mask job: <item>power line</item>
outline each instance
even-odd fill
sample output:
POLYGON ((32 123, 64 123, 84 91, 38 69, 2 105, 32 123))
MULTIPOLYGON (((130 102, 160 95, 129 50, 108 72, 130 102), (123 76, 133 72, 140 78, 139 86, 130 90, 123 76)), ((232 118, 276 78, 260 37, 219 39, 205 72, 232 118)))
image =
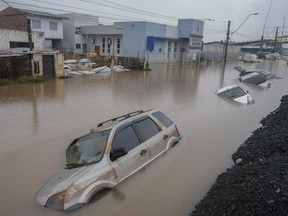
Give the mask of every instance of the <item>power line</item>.
MULTIPOLYGON (((110 8, 112 8, 116 9, 130 12, 134 13, 139 14, 139 12, 144 15, 147 15, 152 16, 158 18, 171 20, 171 19, 175 21, 178 18, 162 15, 158 14, 142 10, 137 9, 127 6, 122 6, 127 8, 121 8, 105 4, 101 3, 99 3, 89 0, 80 0, 80 1, 98 5, 110 8)), ((56 4, 58 3, 53 3, 42 0, 32 0, 35 1, 48 4, 61 6, 66 7, 67 7, 66 5, 56 4)), ((131 19, 135 19, 135 18, 135 17, 126 16, 120 15, 117 16, 128 18, 131 19)), ((104 14, 116 15, 108 12, 104 14)), ((96 11, 94 12, 102 13, 104 12, 96 11)), ((114 3, 114 4, 119 5, 121 4, 114 3)), ((71 7, 74 8, 75 10, 75 7, 71 7)), ((67 6, 70 7, 72 6, 67 6)), ((137 18, 136 19, 140 20, 137 18)))
POLYGON ((129 8, 135 11, 136 13, 141 12, 145 13, 149 15, 154 15, 159 16, 165 18, 171 19, 173 20, 177 20, 180 18, 165 15, 156 13, 149 11, 139 9, 125 5, 117 3, 107 0, 101 0, 105 2, 109 2, 111 4, 117 5, 125 8, 129 8))
MULTIPOLYGON (((53 8, 49 7, 37 6, 28 4, 24 4, 20 3, 10 2, 16 5, 21 5, 23 7, 24 5, 25 10, 29 10, 30 9, 31 11, 31 8, 35 8, 39 9, 40 8, 48 10, 51 10, 55 12, 56 11, 64 13, 76 13, 77 15, 77 12, 64 10, 58 8, 58 9, 53 8)), ((111 17, 97 16, 99 18, 108 19, 108 20, 112 19, 111 17)), ((154 30, 160 30, 157 28, 149 28, 147 29, 154 30)), ((81 18, 83 19, 78 19, 78 21, 85 21, 85 18, 81 18)), ((77 8, 78 9, 87 11, 86 10, 86 9, 77 8)), ((55 5, 61 6, 63 5, 57 4, 52 4, 55 5)), ((69 8, 76 8, 70 6, 69 8)), ((136 28, 141 28, 139 27, 133 27, 136 28)), ((72 18, 68 17, 66 18, 70 18, 70 19, 72 18)), ((61 14, 64 15, 65 17, 65 14, 61 14)), ((88 17, 86 20, 89 19, 88 17)), ((167 25, 165 24, 164 24, 162 25, 167 25)), ((90 9, 89 11, 91 11, 90 9)), ((160 24, 159 22, 158 24, 160 24)), ((172 29, 171 31, 173 31, 172 29)), ((73 18, 72 19, 73 21, 73 18)))
MULTIPOLYGON (((61 11, 63 13, 78 13, 75 11, 71 11, 60 9, 59 10, 59 6, 62 7, 67 8, 84 11, 87 13, 87 11, 90 12, 94 13, 92 14, 98 13, 103 14, 104 12, 94 10, 83 8, 76 7, 70 6, 54 3, 43 1, 38 1, 47 4, 54 5, 52 6, 57 6, 57 9, 49 7, 37 6, 25 3, 13 2, 10 1, 9 3, 17 5, 21 5, 23 7, 37 8, 37 9, 41 8, 45 10, 47 10, 54 11, 55 14, 55 11, 61 11)), ((116 19, 119 19, 119 17, 123 19, 130 20, 134 20, 143 21, 143 19, 138 18, 129 16, 121 15, 119 15, 112 13, 105 12, 105 14, 106 14, 118 17, 116 19)), ((96 15, 100 18, 116 21, 115 19, 107 16, 100 15, 96 15)), ((155 22, 154 21, 147 19, 144 21, 153 22, 155 22)), ((165 23, 157 22, 161 24, 167 24, 165 23)))

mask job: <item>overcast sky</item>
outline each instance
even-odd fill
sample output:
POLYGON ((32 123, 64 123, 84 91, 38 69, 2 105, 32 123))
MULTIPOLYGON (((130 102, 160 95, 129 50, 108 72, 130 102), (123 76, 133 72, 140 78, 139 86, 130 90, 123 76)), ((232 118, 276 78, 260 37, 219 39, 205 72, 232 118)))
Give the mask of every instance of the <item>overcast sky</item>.
MULTIPOLYGON (((176 0, 85 0, 6 0, 7 3, 15 7, 35 10, 52 12, 58 14, 68 12, 74 12, 85 13, 91 15, 99 16, 101 24, 111 24, 115 21, 139 21, 141 20, 177 26, 177 19, 190 18, 205 20, 204 31, 204 42, 225 40, 227 30, 228 20, 231 20, 231 32, 235 31, 250 14, 255 13, 259 13, 258 15, 249 17, 243 25, 231 36, 231 40, 236 41, 243 41, 259 39, 263 33, 264 25, 266 26, 264 33, 264 37, 274 37, 276 28, 279 27, 279 33, 281 36, 285 18, 287 17, 284 33, 288 34, 288 0, 176 0), (269 15, 267 17, 271 2, 272 4, 269 15), (268 18, 266 24, 265 23, 266 18, 268 18), (210 19, 215 21, 208 21, 210 19)), ((0 9, 7 5, 0 0, 0 9)))

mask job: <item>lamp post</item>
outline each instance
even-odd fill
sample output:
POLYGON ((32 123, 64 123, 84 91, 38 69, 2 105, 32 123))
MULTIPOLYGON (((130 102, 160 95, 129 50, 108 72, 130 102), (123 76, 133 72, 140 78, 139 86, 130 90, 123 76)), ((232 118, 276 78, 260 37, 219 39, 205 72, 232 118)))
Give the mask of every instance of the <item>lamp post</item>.
POLYGON ((231 32, 231 34, 232 34, 239 30, 240 28, 246 21, 249 17, 254 15, 258 15, 258 13, 251 13, 253 14, 249 14, 245 19, 235 31, 231 32))
MULTIPOLYGON (((228 26, 226 40, 224 55, 224 59, 223 72, 225 71, 226 62, 227 58, 228 45, 230 33, 230 26, 231 22, 229 19, 228 24, 228 26)), ((250 16, 254 15, 258 15, 258 13, 251 13, 253 14, 249 14, 240 25, 235 31, 231 32, 231 35, 240 29, 240 28, 247 20, 250 16)))

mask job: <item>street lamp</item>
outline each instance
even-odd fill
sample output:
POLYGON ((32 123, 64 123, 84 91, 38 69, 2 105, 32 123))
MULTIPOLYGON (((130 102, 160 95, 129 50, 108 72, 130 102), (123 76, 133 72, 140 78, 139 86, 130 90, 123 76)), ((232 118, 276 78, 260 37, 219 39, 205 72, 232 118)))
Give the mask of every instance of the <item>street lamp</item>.
POLYGON ((258 15, 258 13, 253 13, 249 15, 245 18, 245 19, 241 24, 235 31, 231 32, 231 35, 237 31, 238 31, 240 27, 244 24, 249 17, 254 15, 258 15))

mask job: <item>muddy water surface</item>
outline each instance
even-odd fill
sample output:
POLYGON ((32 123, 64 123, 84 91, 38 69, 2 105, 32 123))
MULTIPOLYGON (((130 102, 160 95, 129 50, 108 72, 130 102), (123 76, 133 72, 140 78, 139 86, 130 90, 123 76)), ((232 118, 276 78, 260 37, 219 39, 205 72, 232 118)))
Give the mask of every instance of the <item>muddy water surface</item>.
POLYGON ((139 71, 122 73, 106 76, 81 76, 68 79, 58 79, 39 84, 19 85, 0 87, 0 194, 0 215, 6 216, 61 215, 100 215, 104 216, 151 215, 163 216, 188 215, 195 205, 208 190, 218 175, 232 165, 231 155, 259 125, 259 121, 278 106, 283 95, 288 93, 288 67, 284 61, 268 61, 261 64, 251 64, 241 65, 247 68, 264 68, 271 71, 284 78, 271 81, 275 85, 271 88, 263 88, 251 85, 239 84, 250 92, 255 101, 254 105, 241 105, 223 100, 215 95, 215 91, 223 85, 238 83, 238 72, 231 67, 238 63, 228 64, 224 75, 220 66, 214 65, 197 67, 189 65, 152 65, 152 71, 146 72, 139 71), (141 109, 145 110, 155 108, 161 110, 173 119, 183 136, 182 142, 166 154, 162 156, 147 167, 123 182, 112 190, 105 191, 95 196, 89 204, 71 213, 59 212, 39 206, 35 200, 35 194, 48 178, 65 167, 65 149, 73 139, 86 133, 99 122, 129 112, 141 109))

